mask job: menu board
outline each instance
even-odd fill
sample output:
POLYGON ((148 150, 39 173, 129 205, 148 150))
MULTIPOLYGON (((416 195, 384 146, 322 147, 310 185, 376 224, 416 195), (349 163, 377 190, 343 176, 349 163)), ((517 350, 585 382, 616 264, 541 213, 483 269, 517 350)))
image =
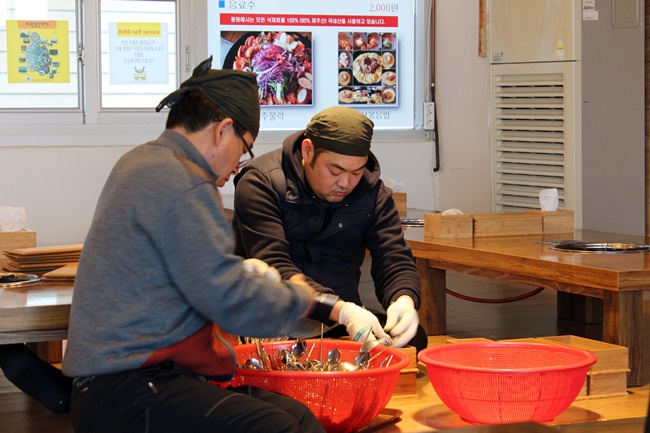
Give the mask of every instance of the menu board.
POLYGON ((397 80, 396 69, 397 35, 393 32, 384 33, 376 32, 338 32, 338 46, 339 50, 338 59, 338 82, 339 88, 338 99, 340 104, 397 104, 396 84, 397 80))
POLYGON ((222 52, 221 68, 243 70, 254 72, 257 76, 260 101, 260 105, 312 105, 313 70, 312 63, 311 32, 291 32, 268 29, 247 32, 227 31, 221 31, 221 40, 232 44, 227 52, 222 52))
POLYGON ((302 0, 208 0, 208 51, 214 58, 213 67, 251 71, 257 76, 261 109, 261 130, 295 130, 304 128, 313 115, 325 108, 336 105, 353 107, 369 117, 375 123, 375 129, 410 130, 415 128, 415 81, 418 74, 416 70, 415 45, 417 30, 414 0, 395 0, 384 2, 361 0, 329 0, 325 2, 306 2, 302 0))

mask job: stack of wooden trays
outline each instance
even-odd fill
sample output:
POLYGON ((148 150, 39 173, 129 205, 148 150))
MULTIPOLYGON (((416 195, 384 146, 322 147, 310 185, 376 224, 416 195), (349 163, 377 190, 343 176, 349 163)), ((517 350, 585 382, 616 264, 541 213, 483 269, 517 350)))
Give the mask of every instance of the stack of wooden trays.
POLYGON ((78 262, 81 254, 82 244, 76 244, 72 245, 68 245, 45 247, 35 247, 5 250, 4 253, 8 260, 4 267, 5 270, 13 272, 45 272, 53 270, 69 264, 78 262))

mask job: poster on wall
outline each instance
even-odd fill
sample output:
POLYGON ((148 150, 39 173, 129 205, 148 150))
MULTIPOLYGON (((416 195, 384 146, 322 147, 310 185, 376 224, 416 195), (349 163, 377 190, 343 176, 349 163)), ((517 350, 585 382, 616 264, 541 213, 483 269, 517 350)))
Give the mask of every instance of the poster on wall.
POLYGON ((169 77, 167 24, 147 22, 143 23, 125 22, 113 22, 109 24, 110 62, 110 84, 168 84, 169 77))
POLYGON ((255 73, 257 77, 261 105, 312 105, 312 82, 313 76, 311 38, 311 32, 290 32, 267 29, 246 32, 228 31, 221 31, 222 46, 229 46, 228 50, 223 50, 221 64, 223 68, 249 71, 255 73))
POLYGON ((338 98, 340 104, 397 104, 396 84, 397 80, 397 64, 396 60, 397 44, 397 34, 393 32, 384 33, 380 32, 338 32, 338 81, 339 89, 338 98))
POLYGON ((70 83, 69 47, 68 36, 68 21, 37 20, 6 20, 6 30, 8 83, 70 83))
POLYGON ((257 75, 260 97, 262 130, 291 130, 303 128, 312 116, 322 109, 336 105, 353 107, 368 116, 379 129, 414 129, 415 72, 415 2, 411 0, 396 0, 384 2, 361 0, 334 0, 316 3, 299 0, 250 0, 208 0, 208 51, 216 60, 212 67, 246 70, 257 75))

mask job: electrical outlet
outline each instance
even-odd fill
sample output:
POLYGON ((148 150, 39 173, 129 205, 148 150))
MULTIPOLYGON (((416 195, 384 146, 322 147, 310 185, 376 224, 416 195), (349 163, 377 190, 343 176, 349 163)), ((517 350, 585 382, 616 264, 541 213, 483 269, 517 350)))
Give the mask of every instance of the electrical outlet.
POLYGON ((423 129, 429 131, 433 131, 435 128, 435 102, 424 102, 424 124, 423 129))

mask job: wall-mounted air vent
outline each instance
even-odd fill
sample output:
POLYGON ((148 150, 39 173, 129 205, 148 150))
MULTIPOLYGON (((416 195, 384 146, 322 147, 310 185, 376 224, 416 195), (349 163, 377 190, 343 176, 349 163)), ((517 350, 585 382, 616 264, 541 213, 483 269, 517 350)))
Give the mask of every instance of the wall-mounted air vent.
POLYGON ((557 188, 559 193, 559 208, 565 208, 567 193, 567 172, 569 168, 566 149, 572 148, 574 126, 570 124, 574 118, 567 102, 567 86, 572 86, 563 71, 537 71, 532 63, 522 70, 522 65, 492 65, 493 99, 491 109, 494 174, 494 211, 499 212, 539 209, 539 190, 546 188, 557 188))

